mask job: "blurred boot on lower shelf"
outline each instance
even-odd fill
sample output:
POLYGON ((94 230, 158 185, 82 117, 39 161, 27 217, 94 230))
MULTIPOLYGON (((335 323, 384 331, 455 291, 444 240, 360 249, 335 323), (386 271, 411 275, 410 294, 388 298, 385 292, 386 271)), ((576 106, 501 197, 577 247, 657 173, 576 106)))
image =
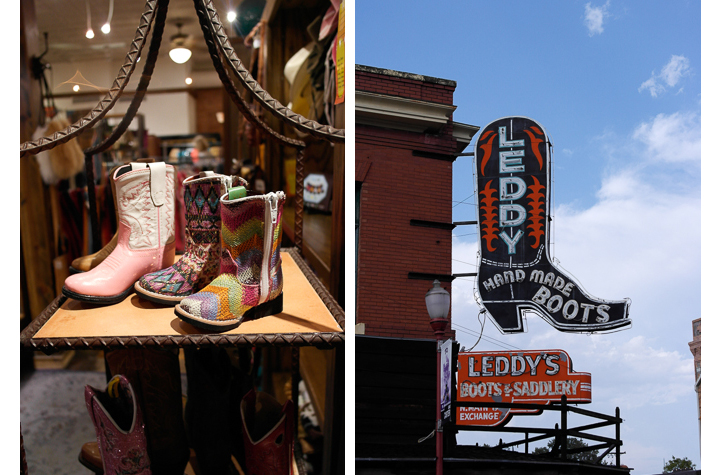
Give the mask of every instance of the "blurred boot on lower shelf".
POLYGON ((190 446, 194 449, 201 475, 221 475, 230 473, 231 457, 233 455, 242 468, 244 465, 244 449, 240 428, 239 404, 242 397, 251 386, 247 373, 238 368, 242 360, 248 360, 248 350, 242 350, 243 357, 235 365, 230 358, 230 353, 222 348, 185 348, 185 363, 188 382, 188 394, 185 412, 185 420, 190 446))
POLYGON ((182 395, 178 351, 165 349, 141 348, 126 348, 106 352, 107 367, 111 374, 122 374, 131 382, 136 393, 138 402, 143 411, 152 475, 182 475, 189 460, 189 449, 183 421, 182 395))
POLYGON ((292 401, 288 400, 282 407, 273 396, 263 392, 258 392, 253 389, 243 397, 241 404, 242 430, 245 448, 246 464, 245 475, 259 475, 263 474, 280 475, 289 475, 293 473, 294 457, 294 407, 292 401))
POLYGON ((101 454, 97 442, 86 442, 82 447, 78 457, 80 463, 97 475, 103 475, 103 466, 101 454))
POLYGON ((136 393, 127 379, 122 375, 116 375, 109 381, 105 392, 88 385, 85 388, 85 402, 96 432, 98 447, 101 456, 104 473, 132 475, 151 475, 151 461, 148 452, 144 423, 140 406, 136 400, 136 393))

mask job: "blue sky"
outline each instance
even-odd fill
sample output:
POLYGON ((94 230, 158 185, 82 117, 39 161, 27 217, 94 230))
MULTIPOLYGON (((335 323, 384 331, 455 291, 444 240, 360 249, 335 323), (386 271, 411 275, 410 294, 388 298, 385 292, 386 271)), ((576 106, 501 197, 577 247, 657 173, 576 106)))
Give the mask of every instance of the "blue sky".
MULTIPOLYGON (((445 2, 357 0, 355 4, 355 63, 454 80, 455 121, 482 127, 508 114, 528 116, 542 124, 554 142, 554 256, 593 296, 613 300, 630 297, 632 329, 605 335, 573 335, 560 333, 538 318, 528 319, 528 332, 521 335, 501 335, 490 322, 483 327, 483 337, 475 350, 563 348, 569 352, 577 371, 592 372, 593 400, 588 409, 611 414, 618 405, 622 414, 623 461, 636 475, 658 473, 671 456, 690 458, 700 469, 700 454, 692 356, 688 348, 692 320, 700 316, 700 181, 701 45, 700 1, 464 1, 445 2)), ((452 289, 452 317, 459 341, 466 349, 474 345, 481 327, 473 294, 473 279, 455 279, 452 289)), ((461 157, 454 163, 453 221, 477 220, 471 157, 461 157)), ((475 272, 478 246, 477 227, 461 226, 454 230, 452 272, 475 272)), ((496 442, 501 435, 487 437, 471 433, 458 436, 461 443, 496 442)), ((520 417, 511 423, 537 426, 543 422, 520 417)))

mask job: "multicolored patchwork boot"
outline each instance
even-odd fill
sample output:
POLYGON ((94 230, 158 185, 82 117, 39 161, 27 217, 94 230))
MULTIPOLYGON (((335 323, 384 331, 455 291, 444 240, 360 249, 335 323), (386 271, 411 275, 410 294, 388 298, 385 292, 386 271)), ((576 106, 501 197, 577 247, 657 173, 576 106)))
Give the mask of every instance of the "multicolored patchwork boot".
POLYGON ((123 375, 116 375, 109 382, 104 392, 87 385, 85 389, 85 402, 96 432, 98 445, 103 465, 103 474, 151 475, 150 461, 147 449, 147 442, 141 409, 136 400, 135 394, 128 380, 123 375))
POLYGON ((526 332, 526 315, 536 314, 560 331, 589 333, 615 331, 630 327, 631 321, 628 317, 630 300, 609 301, 591 297, 572 276, 552 262, 549 253, 550 169, 551 143, 544 129, 539 123, 524 117, 506 117, 492 122, 482 129, 476 143, 476 182, 478 199, 480 264, 477 279, 477 289, 483 305, 502 334, 526 332))
POLYGON ((222 230, 221 235, 222 249, 221 254, 220 275, 198 293, 184 299, 174 309, 178 317, 197 327, 218 332, 230 330, 249 320, 280 313, 283 305, 283 282, 280 253, 282 216, 285 193, 280 191, 261 195, 254 195, 236 199, 229 199, 229 194, 225 194, 221 199, 222 230))
POLYGON ((247 182, 241 178, 217 174, 208 171, 187 178, 183 181, 186 223, 185 252, 177 262, 164 269, 143 275, 135 285, 135 290, 139 296, 159 304, 174 305, 186 297, 202 289, 219 275, 221 243, 220 239, 221 227, 220 198, 233 186, 247 186, 247 182))

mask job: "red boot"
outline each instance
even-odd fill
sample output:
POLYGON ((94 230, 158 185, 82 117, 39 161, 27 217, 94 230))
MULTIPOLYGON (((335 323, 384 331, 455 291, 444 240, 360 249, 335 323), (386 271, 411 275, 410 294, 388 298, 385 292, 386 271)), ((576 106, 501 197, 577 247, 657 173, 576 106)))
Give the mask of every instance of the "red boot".
POLYGON ((289 400, 282 406, 270 395, 252 389, 241 401, 242 431, 245 448, 246 470, 246 475, 292 475, 294 442, 294 419, 293 403, 289 400))
POLYGON ((103 463, 103 473, 112 473, 128 475, 151 475, 150 462, 147 450, 147 443, 142 414, 131 385, 126 378, 121 375, 117 375, 109 381, 106 391, 100 391, 90 386, 85 386, 85 398, 88 411, 94 425, 97 436, 98 445, 103 463))

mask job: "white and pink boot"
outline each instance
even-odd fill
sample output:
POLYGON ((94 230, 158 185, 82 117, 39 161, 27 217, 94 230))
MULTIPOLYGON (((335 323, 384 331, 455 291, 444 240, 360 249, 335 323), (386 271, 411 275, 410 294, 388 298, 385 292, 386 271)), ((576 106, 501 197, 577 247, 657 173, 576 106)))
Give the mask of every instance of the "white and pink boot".
POLYGON ((163 162, 149 163, 130 163, 115 170, 110 178, 115 184, 118 219, 118 244, 112 253, 99 265, 90 271, 69 276, 64 283, 63 294, 70 298, 91 303, 108 305, 118 303, 131 293, 135 284, 144 274, 162 269, 173 264, 175 252, 175 169, 163 162))

